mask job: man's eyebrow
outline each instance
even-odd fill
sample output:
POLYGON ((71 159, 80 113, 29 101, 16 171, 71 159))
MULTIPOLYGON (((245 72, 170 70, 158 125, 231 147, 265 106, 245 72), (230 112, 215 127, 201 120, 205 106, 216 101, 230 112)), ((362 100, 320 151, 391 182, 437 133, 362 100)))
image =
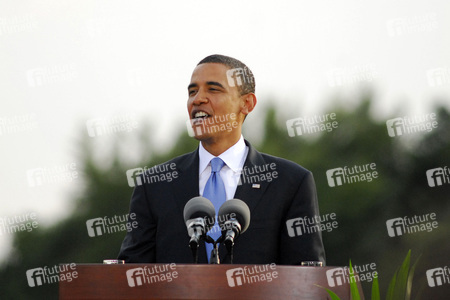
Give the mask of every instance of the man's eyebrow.
POLYGON ((212 85, 219 86, 221 88, 225 89, 223 85, 218 82, 213 81, 209 81, 208 80, 207 85, 212 85))
POLYGON ((188 85, 188 90, 194 87, 198 87, 198 84, 194 83, 192 83, 188 85))
MULTIPOLYGON (((209 85, 217 86, 221 88, 225 89, 223 85, 221 83, 213 81, 207 81, 206 84, 209 85)), ((192 83, 188 85, 188 90, 192 88, 198 87, 198 84, 194 83, 192 83)))

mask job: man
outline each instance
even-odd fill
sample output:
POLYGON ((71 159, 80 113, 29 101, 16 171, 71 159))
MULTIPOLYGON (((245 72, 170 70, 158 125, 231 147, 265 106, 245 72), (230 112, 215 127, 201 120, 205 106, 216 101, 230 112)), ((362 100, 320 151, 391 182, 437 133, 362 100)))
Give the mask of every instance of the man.
MULTIPOLYGON (((189 238, 183 216, 184 205, 192 198, 201 195, 212 201, 217 209, 226 200, 235 198, 244 201, 251 211, 251 222, 247 230, 235 240, 233 264, 266 264, 271 263, 291 265, 299 264, 303 261, 319 261, 326 263, 320 230, 305 231, 306 226, 314 226, 301 221, 310 220, 319 215, 315 184, 311 172, 293 162, 258 152, 242 137, 241 130, 245 118, 254 109, 257 102, 255 94, 255 82, 251 71, 241 62, 233 58, 221 55, 211 55, 200 61, 193 72, 189 86, 187 107, 194 135, 200 142, 198 149, 162 164, 158 169, 165 169, 169 166, 176 170, 177 177, 170 182, 166 181, 153 182, 147 174, 141 175, 142 185, 136 186, 130 203, 130 212, 135 214, 138 227, 127 233, 122 245, 118 258, 130 263, 192 263, 193 259, 189 244, 189 238)), ((207 263, 210 255, 210 248, 201 242, 198 252, 198 263, 207 263)), ((219 246, 219 257, 222 263, 230 263, 230 258, 224 246, 219 246)))

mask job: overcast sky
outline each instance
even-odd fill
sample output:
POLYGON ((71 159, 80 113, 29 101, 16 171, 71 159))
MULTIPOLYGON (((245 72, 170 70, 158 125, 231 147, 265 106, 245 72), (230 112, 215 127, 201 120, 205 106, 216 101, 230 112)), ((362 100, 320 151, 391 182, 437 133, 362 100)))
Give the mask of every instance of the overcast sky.
MULTIPOLYGON (((281 108, 289 108, 293 118, 323 113, 330 107, 333 95, 341 94, 346 106, 352 106, 362 86, 369 86, 375 91, 374 116, 382 121, 397 113, 419 115, 431 113, 438 102, 450 108, 450 6, 446 0, 436 1, 318 1, 307 3, 298 1, 156 1, 76 1, 4 1, 0 3, 0 218, 13 218, 35 212, 39 226, 45 226, 68 215, 72 208, 71 203, 82 187, 82 174, 68 182, 41 183, 42 174, 56 174, 64 168, 66 178, 78 170, 76 142, 82 134, 92 138, 100 155, 108 142, 108 134, 99 137, 95 130, 98 121, 120 122, 126 120, 132 133, 141 130, 144 119, 153 125, 152 137, 160 147, 170 145, 175 131, 184 126, 187 116, 186 110, 187 88, 193 68, 205 56, 216 53, 232 56, 245 62, 252 70, 256 78, 256 94, 260 101, 271 99, 281 108)), ((0 258, 6 255, 12 235, 4 232, 0 237, 0 258)), ((140 150, 131 148, 129 152, 131 157, 140 150)))

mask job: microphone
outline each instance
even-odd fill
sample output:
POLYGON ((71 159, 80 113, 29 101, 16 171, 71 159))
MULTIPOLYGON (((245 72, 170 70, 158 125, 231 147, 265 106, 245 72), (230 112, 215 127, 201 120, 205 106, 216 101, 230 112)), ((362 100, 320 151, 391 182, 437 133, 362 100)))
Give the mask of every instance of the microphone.
POLYGON ((198 246, 201 239, 206 237, 206 233, 211 229, 215 222, 215 210, 214 206, 211 201, 203 197, 194 197, 186 203, 183 213, 185 223, 187 227, 188 233, 191 238, 189 244, 193 254, 195 263, 197 263, 198 256, 197 251, 198 246))
POLYGON ((232 251, 235 239, 240 235, 246 231, 249 226, 250 222, 250 211, 246 203, 241 200, 237 199, 232 199, 226 201, 220 208, 218 214, 218 220, 220 227, 222 231, 221 241, 226 245, 227 250, 231 255, 231 264, 232 262, 232 251))

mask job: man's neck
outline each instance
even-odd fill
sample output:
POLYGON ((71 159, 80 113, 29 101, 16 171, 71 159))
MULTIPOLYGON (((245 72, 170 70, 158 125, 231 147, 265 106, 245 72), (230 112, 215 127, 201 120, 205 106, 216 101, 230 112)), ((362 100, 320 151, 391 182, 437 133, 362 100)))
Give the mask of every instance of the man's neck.
POLYGON ((212 139, 205 140, 201 141, 202 145, 206 151, 207 150, 210 153, 215 156, 218 156, 230 148, 238 142, 241 136, 240 134, 236 137, 232 137, 234 138, 216 140, 212 139))

